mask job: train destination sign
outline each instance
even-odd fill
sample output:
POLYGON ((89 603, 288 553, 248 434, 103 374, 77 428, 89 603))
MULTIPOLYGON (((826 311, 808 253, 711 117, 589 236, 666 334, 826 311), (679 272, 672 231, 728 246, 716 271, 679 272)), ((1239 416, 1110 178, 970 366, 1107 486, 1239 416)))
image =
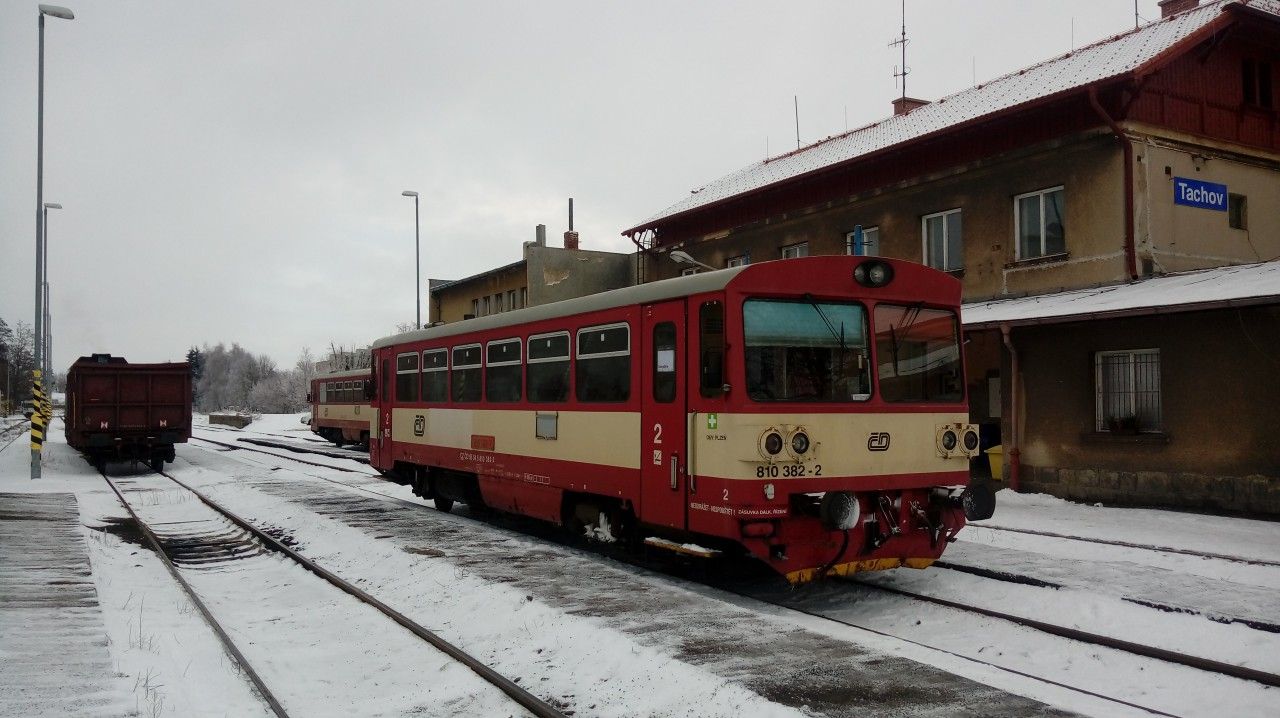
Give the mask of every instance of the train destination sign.
POLYGON ((1226 185, 1207 182, 1181 177, 1174 177, 1174 200, 1175 204, 1226 212, 1228 208, 1228 194, 1226 185))

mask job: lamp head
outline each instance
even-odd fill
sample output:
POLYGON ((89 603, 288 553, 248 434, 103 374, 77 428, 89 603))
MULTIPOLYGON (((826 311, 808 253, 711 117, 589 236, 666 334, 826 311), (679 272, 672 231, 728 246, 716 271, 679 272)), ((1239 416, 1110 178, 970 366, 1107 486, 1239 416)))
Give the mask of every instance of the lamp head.
POLYGON ((676 250, 669 253, 670 258, 678 263, 685 264, 695 264, 695 260, 687 253, 679 250, 676 250))
POLYGON ((64 209, 60 203, 44 203, 43 205, 45 209, 64 209))
POLYGON ((38 6, 40 14, 67 20, 74 20, 74 13, 69 9, 63 7, 50 5, 41 4, 38 6))
POLYGON ((418 197, 418 192, 406 190, 402 192, 402 196, 411 197, 418 197))

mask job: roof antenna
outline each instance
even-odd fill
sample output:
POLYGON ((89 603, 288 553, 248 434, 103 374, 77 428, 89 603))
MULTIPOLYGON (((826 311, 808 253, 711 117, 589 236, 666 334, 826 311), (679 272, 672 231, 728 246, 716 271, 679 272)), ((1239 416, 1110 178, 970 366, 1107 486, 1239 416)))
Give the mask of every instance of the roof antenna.
POLYGON ((906 76, 911 73, 906 64, 906 47, 909 41, 906 36, 905 19, 905 0, 902 0, 902 21, 901 34, 900 39, 889 42, 889 47, 900 46, 902 59, 901 69, 896 65, 894 69, 895 85, 897 85, 897 78, 902 77, 902 99, 906 100, 906 76))
POLYGON ((797 150, 799 150, 801 146, 800 139, 798 117, 798 96, 793 95, 793 99, 795 110, 795 122, 796 134, 797 150))

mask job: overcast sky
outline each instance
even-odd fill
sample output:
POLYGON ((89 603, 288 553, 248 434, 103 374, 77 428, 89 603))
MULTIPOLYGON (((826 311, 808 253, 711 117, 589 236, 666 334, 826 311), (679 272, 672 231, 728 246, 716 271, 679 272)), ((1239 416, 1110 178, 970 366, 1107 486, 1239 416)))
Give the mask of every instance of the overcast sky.
MULTIPOLYGON (((901 31, 900 0, 825 2, 288 2, 68 1, 76 20, 46 20, 44 200, 66 207, 50 214, 54 368, 62 370, 83 353, 108 352, 136 361, 180 360, 191 345, 233 341, 290 367, 305 345, 319 355, 329 342, 366 344, 414 318, 413 205, 401 190, 421 192, 422 287, 428 277, 454 279, 517 260, 540 222, 555 243, 567 228, 567 198, 572 196, 583 249, 631 250, 621 232, 723 174, 795 147, 794 95, 798 96, 800 140, 807 143, 883 118, 891 112, 898 52, 887 45, 901 31)), ((908 94, 930 100, 950 93, 1133 27, 1133 0, 908 0, 908 94)), ((37 2, 0 0, 0 316, 10 324, 33 320, 37 77, 37 2)), ((1156 0, 1139 0, 1143 21, 1159 17, 1156 0)))

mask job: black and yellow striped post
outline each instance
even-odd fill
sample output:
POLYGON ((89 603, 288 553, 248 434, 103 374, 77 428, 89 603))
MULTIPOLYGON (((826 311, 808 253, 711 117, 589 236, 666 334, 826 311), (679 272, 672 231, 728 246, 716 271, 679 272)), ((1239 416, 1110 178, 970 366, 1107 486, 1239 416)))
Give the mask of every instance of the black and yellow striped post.
POLYGON ((31 419, 31 449, 32 453, 31 474, 32 479, 41 478, 41 454, 49 418, 47 406, 48 402, 42 386, 42 372, 38 369, 33 369, 33 394, 34 404, 31 419))

